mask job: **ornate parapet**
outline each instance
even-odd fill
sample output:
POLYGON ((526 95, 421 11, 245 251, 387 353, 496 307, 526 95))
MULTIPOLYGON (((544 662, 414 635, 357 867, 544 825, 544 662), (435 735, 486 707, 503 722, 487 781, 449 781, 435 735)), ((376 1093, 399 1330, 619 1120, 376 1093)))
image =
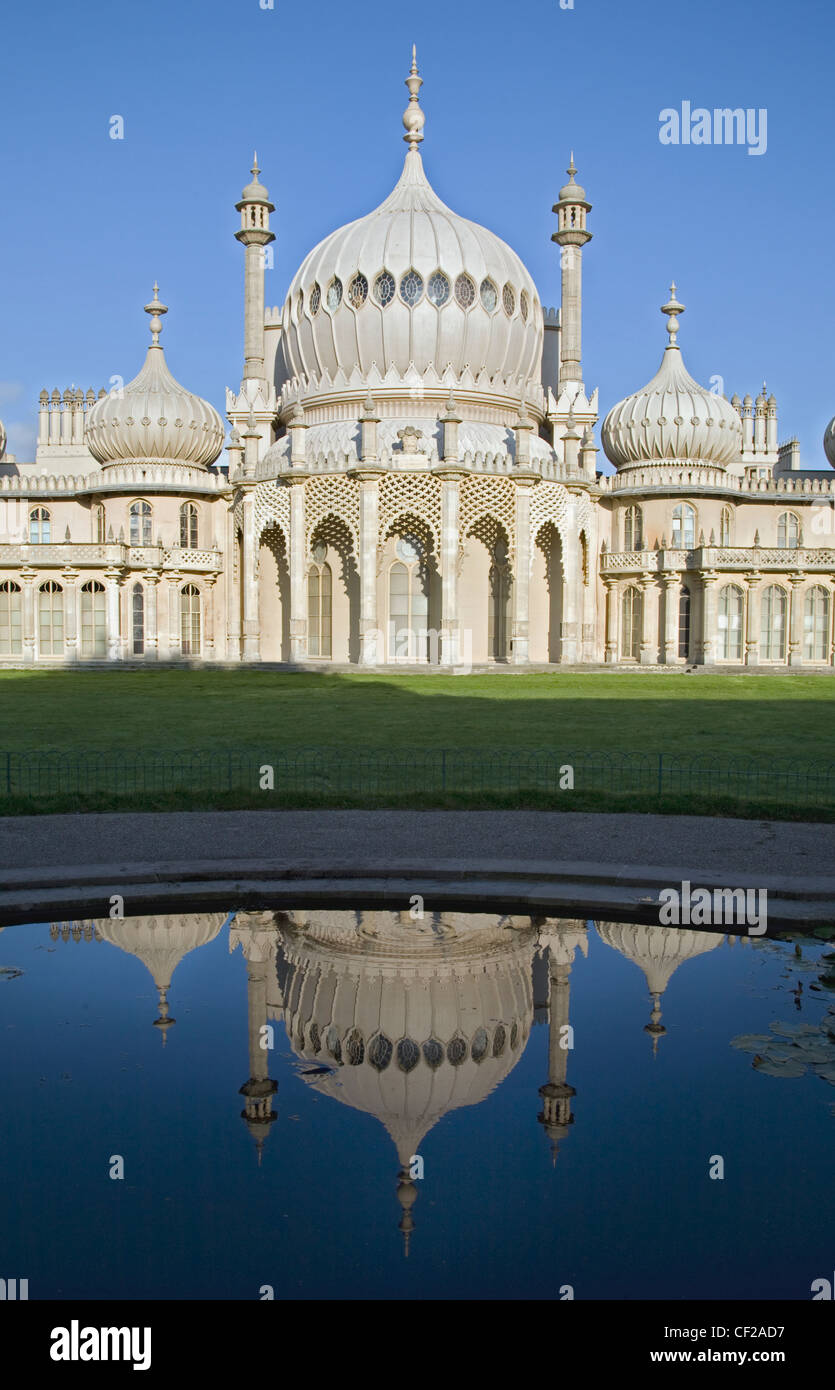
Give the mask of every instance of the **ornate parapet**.
POLYGON ((686 570, 695 571, 749 571, 802 572, 823 573, 835 571, 835 548, 778 548, 702 546, 691 550, 671 549, 652 551, 604 552, 601 556, 600 571, 602 575, 657 573, 686 570))

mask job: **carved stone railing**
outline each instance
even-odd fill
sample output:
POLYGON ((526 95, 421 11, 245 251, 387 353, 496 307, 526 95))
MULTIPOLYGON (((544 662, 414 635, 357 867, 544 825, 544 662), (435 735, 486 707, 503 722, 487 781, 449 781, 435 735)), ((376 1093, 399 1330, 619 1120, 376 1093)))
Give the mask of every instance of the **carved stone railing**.
POLYGON ((605 575, 673 572, 683 570, 814 572, 835 572, 835 548, 779 548, 702 546, 689 550, 677 549, 619 552, 602 552, 600 562, 600 573, 605 575))
POLYGON ((835 497, 835 475, 818 479, 782 477, 767 479, 751 479, 729 475, 721 468, 695 465, 675 465, 627 469, 617 474, 598 476, 597 483, 602 492, 618 492, 649 488, 676 491, 705 488, 749 496, 777 497, 782 495, 835 497))
POLYGON ((51 568, 83 568, 151 569, 170 571, 219 573, 222 569, 222 559, 219 549, 193 549, 159 546, 132 547, 121 542, 94 543, 62 542, 51 544, 30 544, 24 542, 0 544, 0 568, 26 566, 36 569, 51 568))

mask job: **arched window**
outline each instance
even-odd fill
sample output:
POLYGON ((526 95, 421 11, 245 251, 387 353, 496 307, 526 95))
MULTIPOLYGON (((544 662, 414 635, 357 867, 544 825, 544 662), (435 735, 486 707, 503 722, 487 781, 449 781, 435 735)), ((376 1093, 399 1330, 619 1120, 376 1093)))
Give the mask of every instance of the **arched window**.
POLYGON ((786 660, 786 626, 787 596, 785 590, 775 584, 765 588, 762 598, 760 654, 763 659, 775 661, 786 660))
POLYGON ((150 504, 143 500, 138 500, 131 503, 129 510, 129 522, 130 546, 146 546, 152 544, 152 509, 150 504))
POLYGON ((131 599, 131 615, 132 649, 134 655, 144 655, 144 625, 145 617, 144 590, 141 583, 136 582, 132 588, 131 599))
POLYGON ((672 548, 695 549, 696 527, 696 510, 690 503, 681 503, 674 507, 672 521, 672 548))
POLYGON ((51 521, 49 510, 43 507, 36 507, 29 512, 29 543, 34 544, 50 544, 51 521))
POLYGON ((199 656, 201 649, 201 616, 200 593, 196 586, 192 584, 187 584, 182 588, 180 599, 181 623, 181 650, 183 655, 199 656))
POLYGON ((414 537, 405 537, 398 540, 396 550, 398 558, 391 567, 389 574, 389 657, 394 660, 421 661, 428 659, 428 596, 426 590, 426 578, 422 568, 421 546, 414 537))
POLYGON ((510 580, 507 543, 501 537, 495 543, 489 575, 488 608, 488 653, 494 661, 503 662, 507 660, 508 621, 510 580))
POLYGON ((40 656, 61 656, 64 652, 64 621, 63 588, 53 580, 40 585, 38 597, 39 651, 40 656))
POLYGON ((784 512, 778 518, 778 539, 777 543, 779 548, 797 549, 799 545, 799 521, 797 515, 791 512, 784 512))
POLYGON ((743 654, 743 632, 744 598, 742 590, 737 585, 726 585, 720 590, 718 608, 718 658, 723 659, 741 661, 743 654))
POLYGON ((624 591, 622 599, 622 625, 621 654, 623 659, 639 661, 640 657, 640 652, 642 621, 642 594, 637 588, 630 586, 624 591))
POLYGON ((637 504, 627 508, 624 517, 624 551, 640 550, 643 548, 643 529, 642 510, 637 504))
POLYGON ((95 543, 103 545, 106 541, 106 519, 105 508, 103 504, 99 503, 94 506, 93 513, 93 538, 95 543))
POLYGON ((182 505, 180 509, 180 547, 188 549, 198 549, 198 509, 196 504, 189 502, 182 505))
POLYGON ((584 532, 580 532, 580 555, 582 579, 584 586, 588 585, 590 581, 589 554, 589 547, 587 538, 584 532))
POLYGON ((678 657, 689 661, 690 655, 691 596, 688 587, 683 586, 680 592, 679 601, 679 616, 678 657))
POLYGON ((12 581, 4 581, 0 586, 0 656, 14 656, 22 653, 22 596, 20 586, 12 581))
POLYGON ((308 569, 308 652, 309 656, 330 658, 332 654, 332 570, 326 559, 327 549, 323 543, 314 547, 312 560, 308 569))
POLYGON ((724 507, 721 512, 720 519, 719 545, 728 547, 731 543, 732 527, 732 513, 730 507, 724 507))
POLYGON ((96 659, 106 657, 107 653, 107 629, 105 588, 100 582, 93 580, 83 584, 81 591, 81 650, 83 656, 96 659))
POLYGON ((830 599, 828 591, 821 586, 814 586, 806 592, 804 608, 804 656, 806 660, 817 662, 828 662, 830 646, 830 599))

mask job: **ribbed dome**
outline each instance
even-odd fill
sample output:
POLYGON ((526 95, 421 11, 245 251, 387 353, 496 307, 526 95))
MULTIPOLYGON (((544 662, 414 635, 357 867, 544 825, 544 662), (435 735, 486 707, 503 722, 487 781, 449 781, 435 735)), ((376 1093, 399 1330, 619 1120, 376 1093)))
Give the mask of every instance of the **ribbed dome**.
POLYGON ((673 285, 671 301, 661 309, 669 318, 670 341, 658 372, 646 387, 617 404, 608 414, 603 424, 601 438, 606 455, 617 468, 669 460, 697 460, 724 467, 738 459, 742 449, 742 425, 735 408, 721 396, 704 389, 688 374, 676 343, 677 317, 685 307, 677 303, 673 285))
POLYGON ((209 403, 181 386, 171 375, 158 340, 161 327, 160 315, 168 311, 159 301, 155 284, 154 299, 144 310, 150 314, 153 340, 140 373, 118 394, 110 394, 96 402, 87 416, 86 440, 93 455, 102 465, 127 462, 175 462, 205 467, 217 458, 223 445, 225 431, 219 415, 209 403))
MULTIPOLYGON (((832 467, 835 468, 835 418, 833 418, 828 425, 825 432, 823 441, 824 445, 824 449, 828 460, 832 467)), ((0 454, 2 454, 2 449, 0 449, 0 454)), ((3 426, 0 426, 1 431, 3 426)))
POLYGON ((3 457, 5 450, 7 438, 5 430, 2 421, 0 421, 0 460, 3 457))
MULTIPOLYGON (((295 379, 305 388, 374 371, 402 379, 433 367, 440 377, 449 366, 457 379, 467 369, 476 377, 482 370, 520 397, 527 383, 538 386, 543 339, 543 317, 532 278, 515 252, 493 233, 449 210, 429 185, 417 147, 423 121, 415 90, 405 122, 410 146, 400 180, 388 198, 371 213, 333 232, 306 256, 290 287, 282 315, 282 332, 276 364, 276 389, 295 379)), ((410 82, 421 85, 415 69, 410 82)))

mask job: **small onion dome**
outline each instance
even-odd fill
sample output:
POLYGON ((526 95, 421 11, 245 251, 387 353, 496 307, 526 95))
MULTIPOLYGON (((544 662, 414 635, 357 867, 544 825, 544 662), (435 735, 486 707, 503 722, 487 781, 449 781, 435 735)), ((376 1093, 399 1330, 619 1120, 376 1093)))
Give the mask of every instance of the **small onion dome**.
POLYGON ((5 450, 7 439, 6 433, 2 421, 0 421, 0 460, 3 457, 5 450))
POLYGON ((742 448, 742 423, 734 407, 722 396, 706 390, 688 374, 676 341, 679 314, 685 309, 676 299, 673 284, 670 301, 661 309, 668 317, 669 342, 658 372, 646 387, 617 404, 607 415, 602 428, 602 443, 607 456, 617 468, 670 460, 696 460, 724 467, 738 459, 742 448))
POLYGON ((171 375, 158 340, 162 324, 160 316, 168 310, 158 299, 158 287, 155 283, 153 300, 144 308, 151 316, 152 343, 148 350, 145 363, 137 377, 121 390, 99 398, 87 415, 86 440, 92 454, 103 465, 127 462, 173 462, 202 467, 212 464, 222 449, 225 431, 219 415, 209 403, 181 386, 171 375))
POLYGON ((253 165, 251 169, 252 180, 243 190, 240 203, 236 205, 239 209, 243 203, 258 203, 269 204, 270 210, 274 212, 274 206, 270 204, 268 190, 259 180, 260 168, 257 161, 257 151, 253 157, 253 165))
POLYGON ((833 417, 826 429, 823 441, 826 456, 831 466, 835 469, 835 417, 833 417))
POLYGON ((569 175, 569 182, 560 189, 559 201, 566 203, 586 202, 586 190, 575 181, 576 169, 572 150, 569 167, 566 171, 569 175))

